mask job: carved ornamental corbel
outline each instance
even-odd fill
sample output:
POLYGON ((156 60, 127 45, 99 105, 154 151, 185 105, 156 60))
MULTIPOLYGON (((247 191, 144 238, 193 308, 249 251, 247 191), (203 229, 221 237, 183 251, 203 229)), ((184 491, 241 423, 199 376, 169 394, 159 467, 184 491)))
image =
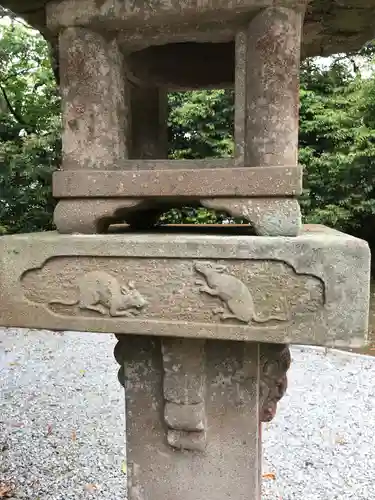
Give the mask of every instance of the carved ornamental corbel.
POLYGON ((174 448, 195 451, 204 451, 206 444, 205 374, 205 341, 178 339, 164 339, 162 343, 163 366, 164 372, 163 386, 164 398, 164 420, 167 427, 167 443, 174 448))
POLYGON ((260 412, 260 422, 270 422, 275 417, 278 403, 284 395, 287 389, 287 378, 286 374, 291 364, 291 357, 288 345, 284 344, 260 344, 260 403, 261 407, 260 412))

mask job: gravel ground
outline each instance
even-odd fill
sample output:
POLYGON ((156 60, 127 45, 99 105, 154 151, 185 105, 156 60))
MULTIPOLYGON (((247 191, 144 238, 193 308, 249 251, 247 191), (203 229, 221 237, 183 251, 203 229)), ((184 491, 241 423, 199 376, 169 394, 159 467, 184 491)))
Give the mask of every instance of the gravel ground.
MULTIPOLYGON (((2 485, 15 485, 14 497, 30 500, 119 500, 124 498, 125 478, 122 469, 124 454, 124 396, 117 380, 117 366, 113 358, 114 337, 110 335, 11 330, 0 330, 0 495, 2 485)), ((289 374, 289 391, 280 404, 276 419, 264 428, 264 500, 374 500, 375 438, 375 358, 318 349, 294 347, 292 351, 293 364, 289 374)))
POLYGON ((0 479, 8 481, 14 480, 17 486, 15 498, 24 498, 28 500, 79 500, 83 499, 118 500, 124 498, 125 479, 121 469, 125 451, 124 438, 124 394, 117 380, 117 365, 113 357, 114 336, 108 335, 12 330, 0 330, 0 479))
POLYGON ((264 472, 274 474, 276 479, 264 481, 264 500, 375 500, 374 472, 375 466, 375 358, 336 351, 309 347, 299 348, 292 348, 293 364, 289 372, 289 390, 281 402, 276 418, 263 431, 265 461, 264 472))

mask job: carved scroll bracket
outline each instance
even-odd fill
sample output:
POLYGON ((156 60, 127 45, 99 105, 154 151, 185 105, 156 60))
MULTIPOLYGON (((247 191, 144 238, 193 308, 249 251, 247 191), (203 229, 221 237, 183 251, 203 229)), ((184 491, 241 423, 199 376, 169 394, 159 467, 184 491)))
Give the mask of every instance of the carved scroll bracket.
POLYGON ((206 421, 205 398, 205 342, 198 340, 176 339, 164 339, 162 345, 164 375, 163 388, 165 404, 164 409, 164 418, 167 429, 167 441, 172 448, 196 451, 203 451, 206 446, 206 421))
MULTIPOLYGON (((193 339, 163 338, 162 343, 162 365, 163 379, 162 384, 164 400, 164 423, 167 429, 167 442, 173 449, 202 452, 206 449, 207 439, 206 390, 206 366, 205 341, 193 339)), ((259 387, 259 421, 264 422, 270 422, 275 416, 278 403, 285 394, 287 387, 287 372, 291 363, 291 357, 288 345, 284 344, 272 344, 260 343, 258 361, 260 370, 258 379, 259 387)), ((128 352, 129 346, 127 336, 116 335, 118 342, 115 347, 114 354, 116 360, 120 365, 118 376, 121 385, 125 386, 124 373, 124 359, 130 356, 128 352)), ((233 376, 233 380, 242 383, 245 376, 241 368, 237 374, 233 376)), ((246 404, 239 391, 237 403, 246 404)))
POLYGON ((260 344, 260 408, 260 422, 270 422, 275 416, 278 403, 284 395, 287 389, 287 378, 286 374, 291 364, 291 357, 288 345, 282 344, 260 344))

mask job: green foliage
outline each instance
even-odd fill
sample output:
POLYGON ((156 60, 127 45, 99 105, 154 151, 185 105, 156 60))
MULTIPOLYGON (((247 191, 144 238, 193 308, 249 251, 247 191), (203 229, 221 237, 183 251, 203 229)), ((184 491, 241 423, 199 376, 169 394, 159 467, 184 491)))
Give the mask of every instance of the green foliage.
POLYGON ((8 26, 0 25, 0 233, 11 233, 50 229, 52 225, 52 215, 54 204, 51 193, 51 174, 59 162, 61 147, 60 106, 53 74, 50 68, 48 47, 40 35, 19 23, 8 26))
POLYGON ((202 207, 197 208, 189 207, 185 206, 179 209, 173 209, 167 212, 161 216, 160 221, 164 224, 212 224, 223 223, 223 221, 227 219, 227 215, 223 213, 217 213, 211 210, 206 209, 202 207))
POLYGON ((170 93, 169 98, 169 135, 170 157, 176 159, 188 159, 229 157, 233 155, 233 117, 234 109, 233 90, 212 90, 210 91, 194 91, 182 93, 170 93))
POLYGON ((310 61, 302 68, 301 79, 300 139, 300 162, 305 166, 304 193, 301 202, 307 222, 322 223, 369 239, 368 223, 374 223, 375 207, 374 181, 375 177, 375 121, 374 117, 375 95, 375 76, 366 79, 350 71, 345 62, 334 63, 329 69, 323 70, 310 61))

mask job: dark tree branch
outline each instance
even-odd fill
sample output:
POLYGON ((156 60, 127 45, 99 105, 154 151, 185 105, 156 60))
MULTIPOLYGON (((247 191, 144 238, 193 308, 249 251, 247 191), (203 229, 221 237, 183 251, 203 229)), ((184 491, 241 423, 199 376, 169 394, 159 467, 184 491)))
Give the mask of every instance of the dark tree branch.
POLYGON ((59 62, 59 53, 58 40, 50 40, 45 36, 44 36, 49 46, 49 54, 51 66, 52 70, 54 74, 57 86, 58 88, 60 85, 59 62))
POLYGON ((5 101, 9 110, 12 115, 20 125, 22 125, 27 131, 29 133, 33 132, 33 128, 27 123, 25 122, 21 116, 20 116, 12 105, 4 88, 0 83, 0 88, 3 95, 5 101))

